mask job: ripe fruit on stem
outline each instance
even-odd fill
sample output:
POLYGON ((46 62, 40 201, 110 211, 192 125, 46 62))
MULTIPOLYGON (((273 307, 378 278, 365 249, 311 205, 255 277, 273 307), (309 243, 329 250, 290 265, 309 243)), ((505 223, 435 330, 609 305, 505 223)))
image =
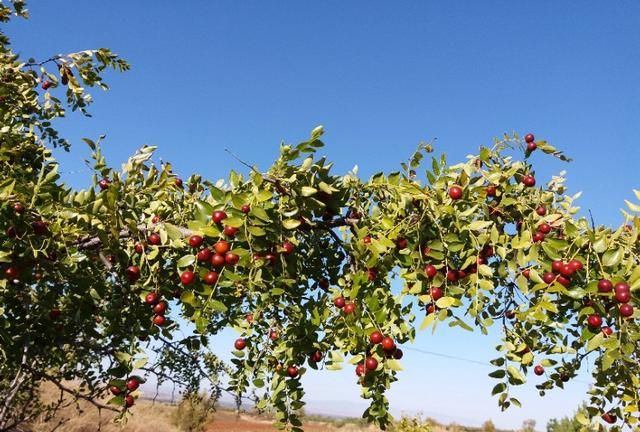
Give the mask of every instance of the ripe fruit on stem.
POLYGON ((536 209, 536 213, 540 216, 545 216, 547 212, 546 208, 544 206, 540 206, 536 209))
POLYGON ((155 315, 153 318, 153 323, 158 326, 162 326, 165 324, 166 320, 166 318, 162 315, 155 315))
POLYGON ((221 222, 225 219, 227 218, 227 214, 223 211, 219 210, 213 212, 212 217, 213 222, 217 224, 221 222))
POLYGON ((537 231, 538 231, 544 234, 548 234, 550 233, 552 229, 550 225, 546 223, 543 223, 538 226, 537 231))
POLYGON ((612 291, 613 289, 613 285, 611 281, 606 279, 601 279, 598 283, 598 291, 601 293, 607 293, 612 291))
POLYGON ((129 391, 133 391, 137 390, 140 384, 140 382, 135 378, 131 378, 126 382, 126 386, 129 391))
POLYGON ((140 277, 140 270, 138 266, 129 266, 126 270, 125 272, 128 280, 133 283, 137 281, 140 277))
POLYGON ((443 292, 441 288, 439 287, 432 287, 429 289, 429 293, 433 301, 435 302, 439 299, 443 297, 443 292))
POLYGON ((545 237, 545 234, 541 232, 538 231, 533 234, 532 239, 535 242, 540 242, 544 241, 545 237))
POLYGON ((99 188, 104 191, 105 190, 109 188, 110 182, 108 179, 101 179, 98 183, 99 188))
POLYGON ((230 238, 234 238, 237 232, 238 232, 238 228, 230 226, 228 226, 228 225, 224 227, 223 232, 226 236, 230 238))
POLYGON ((341 309, 341 308, 345 307, 346 303, 345 298, 341 296, 334 299, 334 304, 337 308, 341 309))
POLYGON ((240 211, 245 214, 246 214, 250 212, 250 205, 246 204, 245 204, 241 206, 240 211))
POLYGON ((111 386, 109 389, 110 392, 115 396, 117 396, 121 394, 121 390, 116 386, 111 386))
POLYGON ((323 355, 321 351, 317 350, 310 355, 310 360, 316 363, 322 361, 323 355))
POLYGON ((497 192, 497 190, 496 186, 491 185, 486 187, 485 192, 488 197, 495 197, 497 192))
POLYGON ((522 177, 522 183, 527 187, 531 187, 535 186, 536 182, 534 176, 530 175, 526 175, 522 177))
POLYGON ((225 264, 232 266, 237 264, 239 261, 239 257, 237 254, 230 252, 229 252, 225 254, 225 264))
POLYGON ((587 321, 588 326, 593 329, 599 329, 602 325, 602 319, 599 315, 595 314, 593 314, 588 316, 587 321))
POLYGON ((291 366, 287 368, 287 375, 292 378, 293 378, 297 377, 299 373, 298 368, 294 366, 291 366))
POLYGON ((529 133, 524 136, 526 144, 527 143, 531 143, 534 142, 535 138, 533 134, 531 133, 529 133))
POLYGON ((153 233, 148 236, 148 243, 152 245, 160 245, 161 243, 161 239, 160 235, 156 233, 153 233))
POLYGON ((145 297, 145 303, 147 303, 149 305, 153 305, 157 304, 160 299, 160 295, 155 292, 149 292, 145 297))
POLYGON ((134 247, 135 252, 138 254, 142 254, 144 252, 145 248, 145 244, 143 243, 136 243, 134 247))
POLYGON ((292 243, 288 241, 285 241, 282 245, 282 253, 285 255, 289 255, 294 252, 295 248, 295 245, 292 243))
POLYGON ((365 368, 368 370, 372 371, 377 369, 378 365, 378 361, 373 357, 367 357, 365 361, 365 368))
POLYGON ((242 338, 238 338, 234 343, 234 346, 236 350, 243 350, 246 346, 246 340, 242 338))
POLYGON ((437 270, 435 266, 428 264, 430 265, 425 266, 424 271, 427 277, 431 279, 435 277, 437 274, 437 270))
POLYGON ((631 317, 634 312, 634 307, 627 303, 624 303, 619 306, 619 311, 620 315, 626 318, 631 317))
POLYGON ((167 303, 163 301, 160 301, 162 302, 158 302, 153 308, 152 311, 157 315, 164 315, 167 309, 167 303))
POLYGON ((129 408, 133 406, 135 403, 134 397, 130 395, 126 395, 124 399, 124 403, 125 407, 129 408))
POLYGON ((463 195, 463 190, 458 186, 452 186, 449 190, 449 195, 451 199, 455 200, 459 200, 463 195))
POLYGON ((534 371, 535 375, 540 376, 544 374, 544 369, 541 365, 537 365, 534 367, 534 371))
POLYGON ((217 254, 223 255, 227 252, 229 251, 230 247, 228 242, 224 240, 218 240, 214 245, 214 249, 217 254))
POLYGON ((396 347, 394 340, 390 337, 386 337, 385 336, 381 342, 381 345, 384 350, 388 352, 392 352, 396 347))
POLYGON ((214 271, 210 271, 205 275, 204 279, 204 283, 208 285, 213 285, 217 282, 219 277, 218 273, 214 271))
POLYGON ((189 245, 194 248, 198 248, 202 245, 204 240, 202 236, 198 235, 192 235, 189 239, 189 245))
POLYGON ((194 278, 194 272, 189 270, 184 272, 180 275, 180 277, 181 283, 186 286, 191 284, 193 282, 194 278))
POLYGON ((355 312, 356 310, 356 305, 357 304, 349 302, 351 303, 346 303, 344 306, 344 313, 347 315, 349 315, 355 312))
POLYGON ((206 262, 210 260, 212 256, 212 251, 208 248, 204 248, 204 249, 199 250, 196 256, 198 262, 206 262))
POLYGON ((370 342, 373 344, 380 344, 382 341, 384 337, 382 333, 378 330, 376 330, 370 334, 370 342))
POLYGON ((366 370, 363 363, 358 363, 356 366, 355 371, 356 375, 360 377, 364 376, 366 374, 366 370))
POLYGON ((211 257, 211 262, 212 266, 217 267, 222 267, 225 263, 225 256, 217 253, 211 257))

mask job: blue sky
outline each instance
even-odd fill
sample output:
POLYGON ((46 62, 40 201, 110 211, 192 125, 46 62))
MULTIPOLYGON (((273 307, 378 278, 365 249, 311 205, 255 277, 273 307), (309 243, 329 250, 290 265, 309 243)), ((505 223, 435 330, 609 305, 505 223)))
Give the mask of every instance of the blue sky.
MULTIPOLYGON (((536 154, 537 176, 541 181, 566 168, 571 192, 585 191, 578 204, 592 210, 598 223, 619 223, 623 200, 640 187, 637 174, 640 128, 640 3, 632 1, 603 2, 509 1, 393 2, 371 1, 278 2, 248 1, 135 2, 115 0, 108 3, 54 0, 31 3, 32 20, 7 25, 16 49, 26 57, 46 58, 54 53, 107 46, 131 61, 132 72, 110 78, 111 92, 95 94, 94 118, 85 121, 73 115, 59 126, 77 144, 72 154, 62 156, 66 181, 76 186, 87 186, 90 174, 81 161, 88 154, 78 138, 107 134, 105 152, 112 163, 117 165, 144 143, 160 146, 158 154, 185 177, 196 172, 213 179, 224 177, 230 169, 244 170, 223 148, 228 148, 264 169, 275 158, 280 140, 297 142, 319 123, 327 128, 325 154, 336 163, 336 172, 345 172, 357 164, 362 175, 396 168, 422 140, 436 139, 436 150, 448 152, 450 162, 459 160, 504 131, 533 132, 575 157, 570 166, 536 154)), ((389 395, 394 412, 420 410, 443 421, 477 424, 490 417, 500 426, 518 426, 524 418, 535 418, 541 428, 549 417, 571 413, 588 387, 580 382, 541 400, 531 388, 520 393, 524 407, 501 414, 489 394, 493 383, 483 366, 407 351, 402 374, 389 395)), ((311 408, 329 413, 358 414, 359 392, 351 369, 344 373, 309 374, 305 379, 311 408)), ((420 333, 415 348, 484 361, 492 358, 496 338, 440 328, 438 334, 420 333)), ((231 346, 232 333, 218 338, 222 352, 231 346)))

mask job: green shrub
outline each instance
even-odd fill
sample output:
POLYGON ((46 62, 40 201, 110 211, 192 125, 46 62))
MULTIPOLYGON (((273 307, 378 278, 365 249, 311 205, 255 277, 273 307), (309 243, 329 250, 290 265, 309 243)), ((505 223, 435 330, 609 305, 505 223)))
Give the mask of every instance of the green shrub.
POLYGON ((206 425, 212 421, 215 408, 215 400, 205 395, 191 394, 185 396, 178 406, 173 418, 173 422, 181 431, 188 432, 204 432, 206 425))

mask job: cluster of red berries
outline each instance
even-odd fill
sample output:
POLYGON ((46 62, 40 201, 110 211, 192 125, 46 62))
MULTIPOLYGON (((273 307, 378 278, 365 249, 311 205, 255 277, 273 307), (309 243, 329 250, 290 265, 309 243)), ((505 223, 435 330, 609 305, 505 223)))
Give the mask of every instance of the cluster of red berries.
POLYGON ((344 314, 346 315, 350 315, 355 313, 357 309, 357 307, 355 303, 351 302, 347 302, 343 296, 339 296, 334 299, 334 304, 338 309, 342 309, 344 314))
POLYGON ((127 409, 134 405, 135 401, 134 397, 129 393, 136 391, 140 385, 140 381, 136 377, 132 377, 127 380, 123 389, 119 387, 114 385, 109 388, 110 392, 115 396, 118 396, 124 393, 124 405, 127 409))
POLYGON ((151 306, 154 316, 152 320, 154 324, 160 327, 166 323, 166 319, 165 314, 167 310, 168 306, 167 302, 161 299, 160 295, 155 292, 149 292, 145 297, 145 303, 151 306))
MULTIPOLYGON (((380 345, 384 351, 385 357, 390 358, 400 359, 404 356, 402 350, 397 347, 394 340, 390 336, 385 336, 378 330, 376 330, 370 334, 369 339, 370 343, 374 345, 380 345)), ((364 361, 357 364, 355 370, 357 376, 361 377, 378 369, 379 364, 378 360, 370 354, 369 352, 364 361)))

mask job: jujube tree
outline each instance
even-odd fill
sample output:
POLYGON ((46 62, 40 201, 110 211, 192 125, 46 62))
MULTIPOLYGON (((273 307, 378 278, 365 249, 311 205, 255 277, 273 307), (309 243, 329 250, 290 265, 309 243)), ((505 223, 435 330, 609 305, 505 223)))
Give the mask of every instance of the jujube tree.
MULTIPOLYGON (((580 215, 560 176, 547 181, 535 177, 533 159, 543 156, 569 159, 549 144, 532 136, 505 135, 458 165, 432 155, 432 146, 423 143, 398 172, 379 173, 364 181, 356 173, 332 174, 332 164, 318 154, 324 129, 318 127, 299 145, 281 145, 279 158, 264 172, 246 163, 247 173, 231 172, 228 179, 214 183, 196 174, 182 181, 168 163, 154 164, 152 147, 143 147, 118 170, 107 165, 98 141, 84 140, 92 150, 94 176, 90 188, 75 190, 61 182, 52 147, 71 148, 52 126, 69 109, 85 111, 91 100, 84 87, 105 86, 100 75, 108 68, 127 70, 128 64, 106 49, 56 56, 43 62, 21 61, 2 35, 0 69, 0 195, 1 260, 4 278, 0 282, 0 428, 5 431, 43 410, 34 397, 41 382, 48 381, 75 398, 83 398, 102 408, 128 413, 148 372, 196 392, 202 379, 212 380, 214 392, 229 391, 238 397, 251 393, 259 409, 274 408, 278 424, 296 431, 302 427, 297 413, 304 406, 302 380, 307 368, 337 370, 350 363, 363 396, 372 402, 363 416, 384 428, 391 420, 385 393, 401 368, 402 344, 412 342, 417 331, 444 325, 485 332, 494 324, 502 327, 502 341, 491 377, 499 380, 492 391, 503 409, 520 403, 509 391, 531 377, 542 395, 572 379, 585 361, 594 365, 588 415, 608 422, 633 427, 638 423, 640 378, 637 307, 640 282, 638 205, 629 201, 624 224, 617 228, 598 226, 580 215), (215 379, 225 367, 207 347, 209 337, 230 326, 239 331, 228 389, 215 379), (193 324, 195 334, 180 339, 178 329, 182 320, 193 324), (99 401, 107 392, 113 394, 108 406, 99 401), (75 379, 82 383, 78 389, 64 384, 75 379), (392 281, 401 281, 402 289, 392 288, 392 281)), ((23 2, 0 7, 1 18, 25 14, 23 2)))

